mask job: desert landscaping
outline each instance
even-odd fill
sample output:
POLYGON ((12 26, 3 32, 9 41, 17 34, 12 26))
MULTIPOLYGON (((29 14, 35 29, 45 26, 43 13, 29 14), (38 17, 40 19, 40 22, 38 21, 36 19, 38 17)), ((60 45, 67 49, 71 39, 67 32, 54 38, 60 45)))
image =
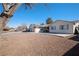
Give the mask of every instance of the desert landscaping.
POLYGON ((52 35, 43 34, 28 32, 10 32, 6 33, 3 33, 0 38, 0 55, 3 56, 56 56, 71 55, 79 55, 78 51, 79 49, 79 42, 74 40, 73 41, 71 37, 71 40, 68 36, 68 39, 67 37, 63 37, 52 35))

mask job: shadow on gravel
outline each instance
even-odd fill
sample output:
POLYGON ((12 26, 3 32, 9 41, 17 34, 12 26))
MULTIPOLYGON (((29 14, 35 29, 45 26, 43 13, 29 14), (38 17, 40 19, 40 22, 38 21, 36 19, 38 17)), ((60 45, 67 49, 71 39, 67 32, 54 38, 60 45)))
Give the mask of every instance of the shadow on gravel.
POLYGON ((63 55, 64 56, 79 56, 79 43, 77 44, 72 48, 63 55))
POLYGON ((68 39, 71 39, 69 40, 79 41, 79 35, 75 35, 77 36, 74 36, 68 39))

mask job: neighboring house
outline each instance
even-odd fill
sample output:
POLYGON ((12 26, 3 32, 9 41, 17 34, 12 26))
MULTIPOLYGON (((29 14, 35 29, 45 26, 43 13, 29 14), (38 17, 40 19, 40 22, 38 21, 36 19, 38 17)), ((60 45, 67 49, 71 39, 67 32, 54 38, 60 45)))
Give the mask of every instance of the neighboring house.
POLYGON ((16 29, 16 31, 26 31, 27 30, 27 26, 25 25, 20 25, 22 26, 18 26, 16 29))
POLYGON ((10 28, 9 31, 11 32, 15 32, 15 28, 10 28))
POLYGON ((75 29, 75 28, 79 26, 79 21, 68 21, 58 20, 54 22, 53 23, 50 27, 49 25, 49 32, 56 33, 74 33, 75 29))
POLYGON ((35 32, 34 31, 36 25, 35 24, 31 24, 29 27, 29 31, 31 32, 35 32))
POLYGON ((40 32, 45 32, 46 31, 46 27, 48 27, 48 25, 39 25, 31 24, 29 27, 30 32, 37 32, 35 33, 40 32))
POLYGON ((35 30, 36 34, 38 32, 46 32, 47 29, 46 28, 50 26, 48 25, 36 25, 35 30))

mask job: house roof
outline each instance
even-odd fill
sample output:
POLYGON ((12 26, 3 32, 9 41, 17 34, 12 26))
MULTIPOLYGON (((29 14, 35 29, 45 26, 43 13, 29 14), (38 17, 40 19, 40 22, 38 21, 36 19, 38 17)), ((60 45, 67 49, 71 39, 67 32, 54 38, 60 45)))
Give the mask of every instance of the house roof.
POLYGON ((59 20, 54 21, 56 22, 60 22, 59 21, 65 22, 74 23, 72 24, 79 22, 79 20, 71 21, 59 20))
MULTIPOLYGON (((60 22, 58 21, 62 22, 73 23, 74 24, 78 22, 79 22, 79 20, 71 21, 59 20, 57 20, 53 23, 60 22)), ((35 25, 35 27, 48 27, 52 25, 53 24, 47 24, 43 25, 35 25)))
POLYGON ((36 27, 46 27, 50 26, 50 24, 47 24, 43 25, 36 25, 36 27))

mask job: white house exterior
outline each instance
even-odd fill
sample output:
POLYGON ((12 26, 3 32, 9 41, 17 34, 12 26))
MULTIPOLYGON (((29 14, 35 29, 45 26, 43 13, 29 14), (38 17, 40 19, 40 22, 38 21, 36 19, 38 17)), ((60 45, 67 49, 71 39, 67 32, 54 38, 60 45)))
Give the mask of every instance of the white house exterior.
POLYGON ((71 21, 73 22, 69 21, 58 20, 56 21, 50 26, 49 27, 49 32, 56 33, 74 33, 75 29, 75 27, 78 27, 79 25, 79 21, 71 21))

